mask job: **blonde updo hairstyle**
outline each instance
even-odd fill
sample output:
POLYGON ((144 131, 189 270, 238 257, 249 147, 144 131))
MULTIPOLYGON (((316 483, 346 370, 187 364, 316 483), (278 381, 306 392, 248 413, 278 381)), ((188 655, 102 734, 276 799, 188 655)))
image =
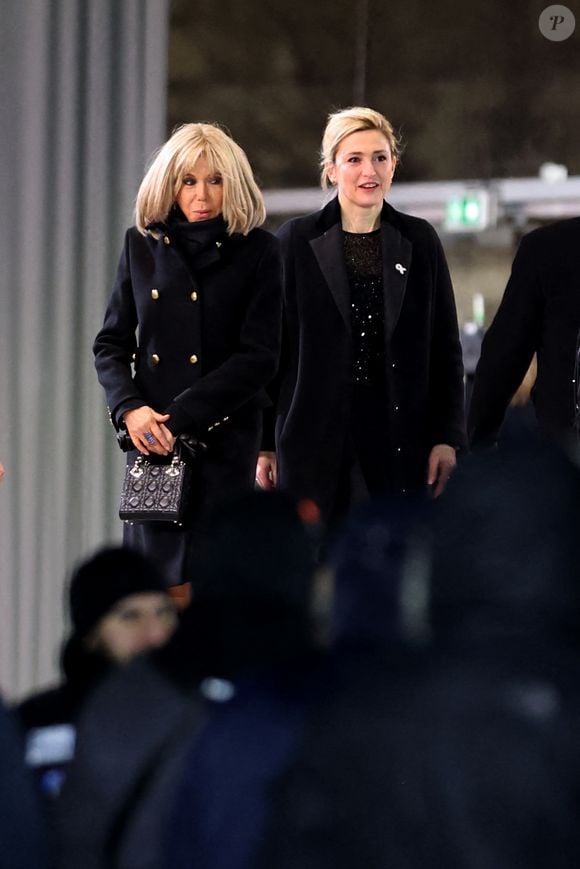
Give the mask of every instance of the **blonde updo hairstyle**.
POLYGON ((357 106, 340 110, 329 115, 322 139, 320 159, 321 175, 321 186, 325 191, 334 186, 328 175, 328 169, 335 161, 337 151, 343 139, 353 133, 368 130, 376 130, 383 134, 387 140, 393 158, 398 159, 402 150, 400 141, 394 131, 393 127, 384 115, 370 108, 357 106))
POLYGON ((240 233, 245 235, 264 222, 266 214, 264 200, 255 180, 247 156, 241 147, 220 127, 212 123, 188 123, 177 128, 172 135, 156 153, 138 191, 135 209, 135 223, 141 233, 146 234, 152 225, 165 222, 175 202, 185 177, 189 174, 194 174, 195 166, 200 157, 205 157, 210 173, 221 175, 223 187, 222 213, 229 234, 240 233))

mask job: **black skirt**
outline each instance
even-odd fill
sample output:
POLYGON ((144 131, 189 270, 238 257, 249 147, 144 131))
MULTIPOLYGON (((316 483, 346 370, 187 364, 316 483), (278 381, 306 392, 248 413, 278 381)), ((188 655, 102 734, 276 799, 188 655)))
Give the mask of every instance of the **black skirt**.
POLYGON ((254 490, 256 465, 260 447, 262 431, 262 410, 256 409, 237 413, 229 424, 214 430, 207 439, 208 449, 193 463, 192 494, 187 514, 182 525, 160 522, 125 523, 123 538, 124 544, 137 549, 155 560, 168 578, 169 585, 178 585, 190 581, 195 591, 195 555, 206 524, 214 509, 220 504, 254 490))

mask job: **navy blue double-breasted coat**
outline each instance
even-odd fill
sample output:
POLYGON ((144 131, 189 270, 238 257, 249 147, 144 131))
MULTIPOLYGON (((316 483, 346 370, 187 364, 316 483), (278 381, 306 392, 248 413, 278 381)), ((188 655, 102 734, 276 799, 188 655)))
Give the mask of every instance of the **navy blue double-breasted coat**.
MULTIPOLYGON (((314 498, 326 516, 332 512, 350 424, 349 385, 352 379, 352 352, 349 287, 344 259, 339 203, 335 198, 322 211, 289 221, 279 230, 284 266, 284 336, 275 427, 280 486, 298 496, 314 498)), ((388 441, 384 445, 395 490, 416 490, 424 487, 430 450, 437 443, 465 446, 463 367, 453 290, 443 250, 434 229, 424 220, 400 213, 385 202, 380 224, 385 315, 385 371, 388 406, 388 441)))
POLYGON ((141 523, 125 527, 125 540, 160 557, 175 583, 183 582, 189 531, 214 503, 253 487, 261 433, 262 409, 270 402, 265 388, 276 373, 279 358, 281 313, 281 264, 279 242, 267 231, 255 228, 246 236, 225 234, 225 227, 192 271, 180 252, 170 226, 144 236, 135 228, 129 228, 103 325, 94 342, 95 363, 100 383, 104 388, 112 423, 118 428, 125 411, 146 404, 158 412, 171 414, 167 426, 174 435, 193 433, 209 446, 198 467, 192 516, 183 530, 161 523, 141 523))

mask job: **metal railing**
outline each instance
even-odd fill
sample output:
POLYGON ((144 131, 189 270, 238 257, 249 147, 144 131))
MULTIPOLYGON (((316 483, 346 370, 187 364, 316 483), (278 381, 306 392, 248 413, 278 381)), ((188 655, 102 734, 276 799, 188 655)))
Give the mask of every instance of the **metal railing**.
MULTIPOLYGON (((537 177, 482 180, 467 180, 440 182, 394 183, 387 200, 397 209, 426 219, 444 229, 449 202, 460 197, 466 197, 478 191, 487 191, 491 203, 489 227, 505 220, 521 227, 530 221, 556 220, 580 215, 580 176, 571 176, 563 180, 549 181, 537 177)), ((307 213, 321 208, 332 196, 317 188, 298 188, 294 189, 272 189, 264 192, 268 215, 284 217, 307 213)))

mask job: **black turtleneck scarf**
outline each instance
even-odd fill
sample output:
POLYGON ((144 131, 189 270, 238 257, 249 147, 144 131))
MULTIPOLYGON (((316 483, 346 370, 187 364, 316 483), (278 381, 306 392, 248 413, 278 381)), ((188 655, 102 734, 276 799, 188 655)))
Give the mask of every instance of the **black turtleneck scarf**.
POLYGON ((219 261, 221 244, 227 237, 227 226, 222 216, 201 221, 189 222, 179 208, 175 206, 170 213, 167 220, 167 228, 177 247, 193 269, 198 269, 219 261))

